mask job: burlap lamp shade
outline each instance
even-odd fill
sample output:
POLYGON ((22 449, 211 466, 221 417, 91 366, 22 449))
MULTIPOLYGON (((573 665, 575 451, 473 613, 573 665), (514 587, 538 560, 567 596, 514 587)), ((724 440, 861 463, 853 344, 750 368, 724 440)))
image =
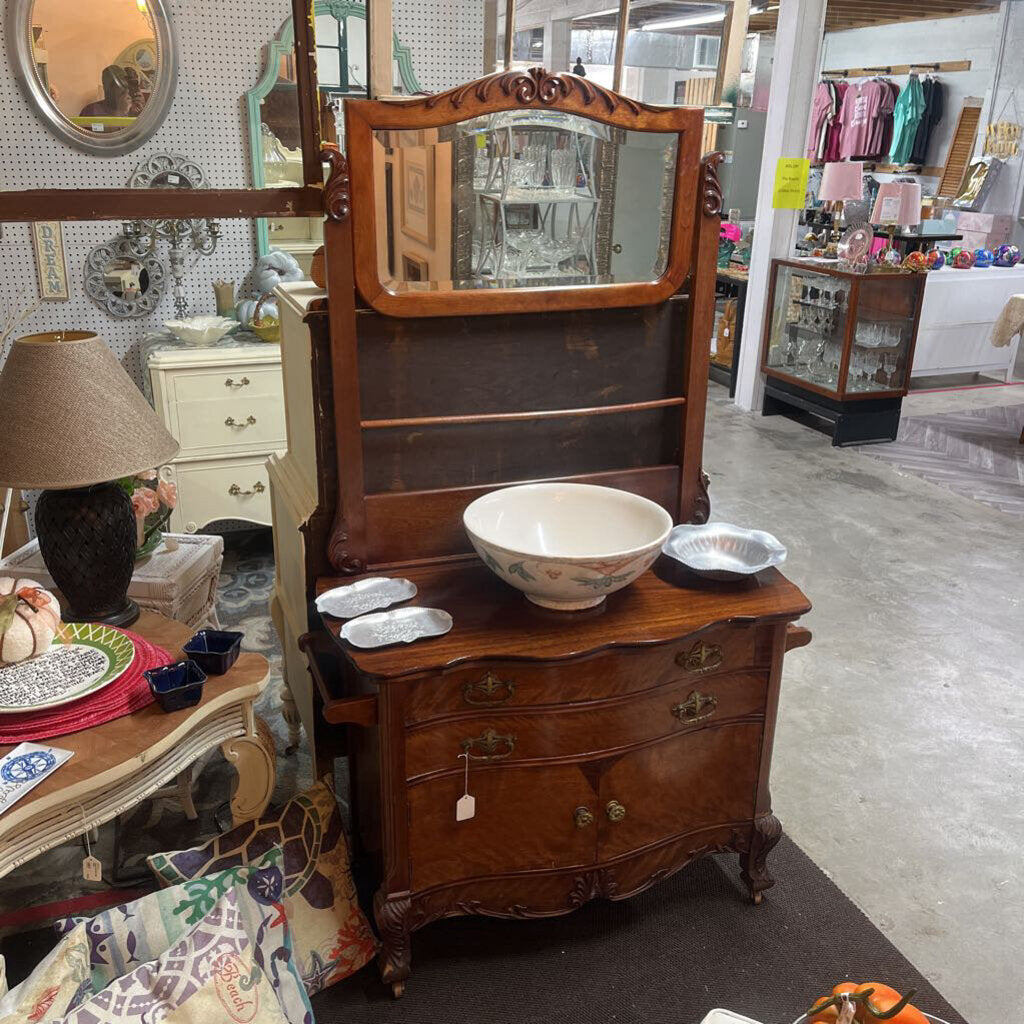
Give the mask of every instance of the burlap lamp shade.
POLYGON ((28 335, 15 341, 0 376, 0 485, 27 489, 46 488, 53 489, 76 488, 117 479, 160 466, 175 457, 179 447, 107 345, 96 335, 84 332, 28 335))
POLYGON ((35 508, 35 525, 43 560, 65 599, 63 617, 70 621, 97 621, 126 626, 138 616, 138 607, 126 596, 134 568, 136 541, 135 519, 129 496, 116 481, 159 466, 173 459, 179 447, 105 343, 96 335, 81 331, 29 335, 15 341, 0 375, 0 485, 42 490, 35 508))

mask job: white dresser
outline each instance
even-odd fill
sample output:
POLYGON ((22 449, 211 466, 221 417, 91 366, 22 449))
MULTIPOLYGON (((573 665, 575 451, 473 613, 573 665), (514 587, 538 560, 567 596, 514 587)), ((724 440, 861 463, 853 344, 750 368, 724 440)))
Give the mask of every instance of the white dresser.
POLYGON ((317 446, 313 400, 314 389, 312 377, 315 363, 310 332, 305 319, 311 304, 326 297, 326 292, 307 281, 281 285, 275 291, 282 322, 283 382, 287 432, 287 450, 270 455, 267 466, 271 492, 275 555, 275 587, 270 610, 282 644, 284 675, 311 747, 314 743, 314 701, 306 657, 298 648, 297 638, 308 631, 308 604, 310 596, 306 591, 307 537, 311 518, 322 501, 317 472, 317 446))
POLYGON ((272 522, 270 492, 266 462, 269 454, 286 446, 280 346, 240 332, 209 348, 186 347, 168 335, 151 335, 144 340, 142 355, 148 395, 162 422, 182 446, 176 460, 162 472, 178 486, 178 505, 171 516, 171 531, 194 534, 216 520, 241 520, 268 527, 272 522))

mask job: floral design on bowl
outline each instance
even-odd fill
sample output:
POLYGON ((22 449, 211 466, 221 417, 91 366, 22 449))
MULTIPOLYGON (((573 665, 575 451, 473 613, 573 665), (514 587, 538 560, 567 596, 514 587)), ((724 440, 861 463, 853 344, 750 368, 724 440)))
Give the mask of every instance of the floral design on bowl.
POLYGON ((518 485, 489 493, 469 504, 462 519, 476 553, 497 576, 521 591, 535 604, 558 610, 578 610, 598 606, 608 595, 625 587, 653 565, 672 526, 671 516, 655 502, 615 488, 568 483, 518 485))

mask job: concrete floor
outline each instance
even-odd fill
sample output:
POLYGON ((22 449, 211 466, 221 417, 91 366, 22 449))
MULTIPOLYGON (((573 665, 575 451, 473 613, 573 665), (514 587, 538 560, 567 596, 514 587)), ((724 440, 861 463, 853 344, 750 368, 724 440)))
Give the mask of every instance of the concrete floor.
MULTIPOLYGON (((729 402, 724 389, 712 383, 704 464, 711 478, 712 518, 771 530, 789 547, 786 573, 804 589, 815 608, 803 622, 814 632, 813 644, 788 656, 773 767, 773 805, 786 830, 973 1024, 999 1024, 1019 1016, 1018 984, 1024 974, 1024 707, 1024 546, 1020 521, 847 449, 834 449, 826 436, 781 417, 764 418, 743 412, 729 402)), ((903 414, 935 413, 973 405, 1024 403, 1024 386, 909 396, 903 414)))

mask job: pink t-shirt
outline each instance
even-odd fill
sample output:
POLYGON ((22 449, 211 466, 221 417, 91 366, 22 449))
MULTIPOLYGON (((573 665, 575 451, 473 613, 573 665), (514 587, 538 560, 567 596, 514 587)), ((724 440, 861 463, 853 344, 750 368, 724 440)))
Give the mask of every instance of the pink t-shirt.
POLYGON ((874 80, 851 86, 844 97, 841 113, 842 124, 841 147, 841 157, 845 159, 866 154, 870 149, 872 134, 881 104, 884 85, 874 80))

